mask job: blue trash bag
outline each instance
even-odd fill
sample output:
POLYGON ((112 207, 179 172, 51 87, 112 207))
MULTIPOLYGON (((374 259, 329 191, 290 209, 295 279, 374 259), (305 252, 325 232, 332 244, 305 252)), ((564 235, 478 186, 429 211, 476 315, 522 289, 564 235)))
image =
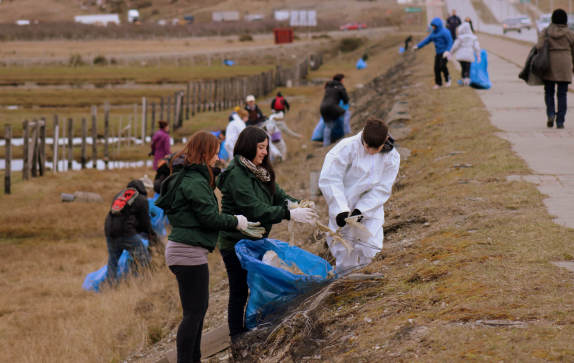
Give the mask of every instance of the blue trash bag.
MULTIPOLYGON (((82 285, 82 288, 87 291, 99 292, 101 283, 105 281, 107 277, 107 264, 95 272, 88 273, 82 285)), ((125 277, 129 273, 129 269, 131 262, 132 264, 133 259, 127 250, 123 250, 123 251, 118 261, 118 278, 125 277)), ((148 240, 140 237, 140 238, 146 249, 148 248, 149 242, 148 240)))
POLYGON ((246 328, 252 329, 262 322, 270 320, 274 317, 277 317, 289 307, 289 302, 298 296, 310 292, 336 278, 333 268, 327 261, 302 249, 278 240, 264 239, 253 241, 244 239, 235 244, 235 251, 242 266, 247 272, 247 282, 250 290, 250 294, 245 315, 246 328), (268 265, 262 262, 263 254, 272 249, 286 264, 295 263, 305 275, 297 275, 280 268, 268 265))
POLYGON ((357 70, 361 70, 367 68, 367 63, 361 58, 357 61, 356 66, 356 68, 357 70))
POLYGON ((232 60, 226 59, 223 61, 224 65, 228 66, 232 66, 236 63, 232 60))
POLYGON ((152 228, 158 236, 165 236, 167 233, 166 229, 167 221, 167 217, 162 209, 155 205, 155 201, 159 198, 159 194, 155 193, 153 197, 148 199, 148 206, 149 212, 152 228))
POLYGON ((482 49, 481 52, 481 63, 476 62, 476 57, 474 62, 472 63, 470 69, 470 76, 471 86, 475 88, 482 89, 491 89, 491 82, 489 78, 488 71, 488 58, 486 50, 482 49))
POLYGON ((403 54, 405 52, 405 48, 403 47, 399 47, 399 54, 403 54))

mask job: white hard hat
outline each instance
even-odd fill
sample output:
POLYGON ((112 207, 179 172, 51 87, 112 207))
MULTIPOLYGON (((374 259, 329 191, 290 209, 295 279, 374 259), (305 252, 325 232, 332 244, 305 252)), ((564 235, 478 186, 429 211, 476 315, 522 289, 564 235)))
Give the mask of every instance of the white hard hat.
POLYGON ((253 102, 255 101, 255 97, 252 95, 248 95, 246 98, 246 102, 250 102, 253 101, 253 102))

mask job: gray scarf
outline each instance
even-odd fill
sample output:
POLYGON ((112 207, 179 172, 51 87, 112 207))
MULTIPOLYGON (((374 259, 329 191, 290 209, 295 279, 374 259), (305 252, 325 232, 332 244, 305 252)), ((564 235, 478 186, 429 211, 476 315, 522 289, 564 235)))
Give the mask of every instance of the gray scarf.
POLYGON ((257 166, 251 161, 242 156, 239 156, 239 159, 244 166, 255 175, 257 179, 265 183, 270 181, 271 180, 271 176, 268 170, 261 166, 257 166))

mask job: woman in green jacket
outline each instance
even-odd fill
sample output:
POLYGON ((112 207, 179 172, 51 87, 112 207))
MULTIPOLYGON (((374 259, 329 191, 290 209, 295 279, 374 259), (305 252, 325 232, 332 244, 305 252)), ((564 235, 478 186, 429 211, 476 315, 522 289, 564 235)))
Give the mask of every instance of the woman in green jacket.
POLYGON ((218 159, 219 143, 216 137, 207 132, 202 131, 193 135, 185 147, 173 160, 183 154, 186 163, 183 169, 173 175, 162 184, 162 193, 156 204, 165 209, 172 226, 165 252, 166 263, 177 278, 183 313, 183 318, 177 333, 177 354, 178 362, 200 362, 201 354, 200 349, 203 320, 208 307, 209 285, 209 275, 207 254, 215 248, 219 230, 240 231, 254 237, 261 237, 265 231, 255 223, 248 222, 247 218, 241 215, 220 214, 217 200, 214 193, 215 181, 212 168, 218 159))
MULTIPOLYGON (((265 231, 264 237, 267 237, 273 224, 279 223, 283 220, 288 219, 303 223, 313 223, 317 216, 315 211, 310 208, 302 208, 288 209, 288 202, 297 202, 296 199, 286 194, 275 181, 275 174, 269 158, 269 137, 262 129, 251 126, 246 128, 240 133, 234 148, 234 158, 218 179, 218 187, 222 193, 222 212, 230 214, 243 214, 251 221, 260 222, 265 231)), ((234 249, 236 243, 246 237, 234 231, 222 231, 219 235, 218 245, 226 267, 229 283, 228 321, 231 339, 246 331, 244 323, 244 313, 248 295, 247 272, 243 270, 234 249)))

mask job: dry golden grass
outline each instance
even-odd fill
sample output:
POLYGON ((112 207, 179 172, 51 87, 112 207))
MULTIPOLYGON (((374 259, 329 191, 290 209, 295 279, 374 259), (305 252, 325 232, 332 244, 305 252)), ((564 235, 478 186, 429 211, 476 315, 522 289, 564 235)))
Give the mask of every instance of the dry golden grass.
POLYGON ((554 266, 551 261, 570 259, 574 231, 554 224, 543 203, 543 196, 532 183, 506 181, 509 175, 530 173, 524 162, 512 153, 509 143, 495 136, 497 129, 490 124, 488 115, 475 90, 455 87, 432 92, 432 51, 418 53, 415 65, 409 71, 410 87, 404 91, 408 94, 411 134, 398 144, 413 151, 410 158, 402 162, 400 175, 387 206, 385 246, 383 251, 364 272, 384 273, 384 280, 350 281, 337 290, 315 315, 309 333, 295 332, 284 341, 290 346, 287 357, 296 362, 304 356, 321 355, 321 360, 337 362, 404 361, 531 361, 548 360, 571 361, 574 357, 574 323, 572 302, 574 298, 572 273, 554 266), (483 321, 497 320, 518 326, 490 326, 483 321), (472 164, 470 168, 456 168, 455 164, 472 164))

